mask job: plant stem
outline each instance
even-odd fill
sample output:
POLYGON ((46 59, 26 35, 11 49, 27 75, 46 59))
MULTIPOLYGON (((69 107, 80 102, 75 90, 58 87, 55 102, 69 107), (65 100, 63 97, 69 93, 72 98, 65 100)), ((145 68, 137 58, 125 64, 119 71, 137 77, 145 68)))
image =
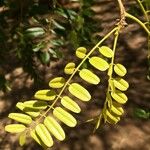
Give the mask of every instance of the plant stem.
POLYGON ((148 36, 150 36, 150 32, 148 28, 146 27, 144 23, 139 20, 139 19, 132 15, 126 12, 126 17, 127 17, 133 20, 138 23, 142 28, 143 26, 143 29, 147 32, 148 36))
POLYGON ((136 0, 140 7, 141 7, 141 11, 142 10, 145 17, 148 22, 149 20, 149 18, 145 9, 140 0, 136 0))
POLYGON ((118 0, 118 2, 120 10, 120 22, 118 23, 119 27, 120 25, 122 29, 126 24, 127 24, 125 20, 125 16, 126 18, 125 14, 126 14, 125 8, 122 2, 122 0, 118 0))
MULTIPOLYGON (((147 12, 143 5, 141 1, 139 0, 137 0, 137 2, 141 8, 141 10, 142 10, 144 15, 147 22, 146 21, 147 25, 147 27, 150 31, 150 20, 148 14, 148 10, 147 12)), ((150 35, 148 35, 148 57, 147 55, 148 61, 148 76, 150 76, 150 35)), ((147 6, 147 8, 148 8, 148 7, 147 6)))

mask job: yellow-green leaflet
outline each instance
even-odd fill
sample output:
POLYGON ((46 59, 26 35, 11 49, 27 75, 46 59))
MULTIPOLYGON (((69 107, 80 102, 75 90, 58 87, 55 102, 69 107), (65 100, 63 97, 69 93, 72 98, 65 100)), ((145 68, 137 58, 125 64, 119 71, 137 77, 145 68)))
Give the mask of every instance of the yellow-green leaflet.
POLYGON ((7 116, 10 118, 19 122, 26 124, 30 124, 32 122, 32 118, 30 116, 20 113, 11 113, 7 116))
POLYGON ((49 82, 49 86, 52 88, 62 88, 63 87, 65 83, 65 79, 62 77, 57 77, 53 79, 49 82))
POLYGON ((43 143, 48 147, 51 147, 53 144, 53 140, 49 132, 45 126, 45 125, 40 123, 40 124, 37 125, 35 129, 35 130, 37 134, 40 138, 43 143))
POLYGON ((47 148, 47 146, 45 145, 37 134, 35 130, 31 130, 30 132, 30 136, 40 145, 44 148, 47 148))
POLYGON ((18 102, 16 105, 16 107, 24 112, 32 117, 36 117, 40 115, 40 112, 37 110, 29 108, 26 108, 22 102, 18 102))
POLYGON ((116 103, 112 102, 112 104, 113 105, 109 106, 110 112, 116 114, 114 115, 121 116, 124 112, 124 111, 122 107, 117 105, 116 103))
POLYGON ((89 59, 90 64, 96 68, 97 69, 101 71, 105 71, 109 68, 109 64, 107 63, 108 62, 103 59, 95 56, 89 59))
POLYGON ((81 110, 78 104, 69 97, 68 96, 64 96, 63 98, 62 96, 61 103, 65 108, 66 108, 72 111, 72 112, 79 113, 80 113, 81 110))
POLYGON ((95 85, 99 83, 100 82, 100 78, 92 72, 90 70, 86 69, 82 69, 79 73, 80 77, 84 80, 92 84, 96 84, 95 85))
POLYGON ((69 113, 60 107, 56 107, 53 111, 53 115, 65 124, 69 126, 70 127, 75 127, 77 123, 76 119, 69 113))
POLYGON ((48 117, 45 118, 44 123, 44 124, 47 128, 58 140, 63 141, 65 138, 65 132, 64 131, 57 121, 53 118, 48 116, 48 117))
POLYGON ((31 101, 26 101, 23 103, 25 107, 37 110, 41 110, 46 109, 48 104, 46 103, 48 102, 34 100, 29 100, 31 101))
POLYGON ((19 142, 20 146, 23 146, 25 144, 26 140, 26 133, 24 132, 20 134, 19 138, 19 142))
POLYGON ((11 125, 6 125, 5 127, 5 131, 12 133, 18 133, 23 132, 26 128, 24 125, 20 124, 9 124, 11 125))
POLYGON ((122 104, 125 104, 126 103, 128 99, 126 95, 123 93, 117 90, 115 92, 111 92, 111 95, 115 101, 116 100, 118 103, 122 104))
POLYGON ((115 64, 114 69, 115 73, 118 75, 122 77, 123 76, 127 73, 127 71, 125 67, 121 64, 115 64))
POLYGON ((96 126, 95 124, 94 132, 98 129, 101 124, 101 120, 102 116, 101 114, 97 119, 96 126))
POLYGON ((110 58, 113 57, 114 53, 110 48, 106 46, 103 46, 99 48, 99 52, 106 57, 110 58))
POLYGON ((65 66, 64 71, 66 74, 72 74, 74 71, 75 67, 75 63, 71 62, 69 63, 65 66))
POLYGON ((111 124, 115 124, 121 119, 118 117, 114 116, 107 110, 106 109, 107 120, 106 118, 107 122, 109 122, 111 124))
POLYGON ((113 78, 114 85, 115 87, 122 91, 126 91, 127 90, 129 86, 128 82, 121 78, 115 78, 114 80, 113 78))
POLYGON ((87 49, 84 47, 79 47, 76 51, 76 56, 81 59, 83 59, 86 55, 87 49))
POLYGON ((72 83, 69 87, 69 92, 76 97, 83 101, 89 101, 91 98, 91 96, 89 92, 83 87, 77 83, 72 83))
POLYGON ((53 90, 49 90, 47 89, 45 90, 40 90, 35 93, 34 97, 41 100, 48 101, 54 100, 56 96, 56 94, 53 90))

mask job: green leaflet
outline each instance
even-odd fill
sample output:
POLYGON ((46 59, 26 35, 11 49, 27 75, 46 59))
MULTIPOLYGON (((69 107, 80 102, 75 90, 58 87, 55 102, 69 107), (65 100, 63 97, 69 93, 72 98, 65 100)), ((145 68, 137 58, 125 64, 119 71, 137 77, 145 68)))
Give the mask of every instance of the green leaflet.
POLYGON ((77 83, 72 83, 69 87, 69 92, 76 97, 83 101, 89 101, 91 98, 91 96, 89 92, 83 87, 77 83))
POLYGON ((53 79, 49 82, 49 86, 52 88, 62 88, 63 87, 65 83, 65 79, 62 77, 57 77, 53 79))
POLYGON ((41 100, 48 101, 54 100, 56 96, 56 94, 53 90, 49 90, 47 89, 45 90, 40 90, 35 93, 34 97, 41 100))
POLYGON ((112 96, 115 101, 116 99, 116 103, 117 102, 120 104, 125 104, 126 103, 128 99, 126 95, 123 93, 117 90, 115 92, 111 92, 111 96, 112 96))
POLYGON ((20 134, 19 139, 19 145, 22 146, 25 144, 26 140, 26 133, 24 132, 20 134))
POLYGON ((64 96, 63 98, 62 96, 61 103, 65 108, 66 108, 70 110, 75 113, 80 113, 81 110, 78 104, 69 97, 68 96, 64 96))
POLYGON ((97 119, 96 126, 95 124, 94 132, 100 127, 101 123, 102 115, 100 115, 97 119))
POLYGON ((48 147, 45 145, 37 134, 35 130, 31 130, 30 132, 30 136, 40 145, 45 149, 48 147))
POLYGON ((62 141, 65 139, 65 132, 64 131, 57 121, 53 118, 49 116, 45 118, 44 123, 44 124, 50 132, 51 133, 59 140, 62 141))
POLYGON ((43 28, 39 27, 31 27, 33 28, 29 28, 25 31, 28 32, 42 32, 43 31, 44 32, 43 28))
POLYGON ((110 112, 118 116, 121 116, 124 112, 123 108, 122 108, 120 104, 120 106, 114 102, 112 102, 111 106, 108 105, 110 112))
POLYGON ((120 117, 113 116, 107 109, 106 112, 105 111, 107 118, 108 119, 106 119, 108 123, 112 124, 116 124, 120 119, 120 117))
POLYGON ((30 124, 32 122, 32 118, 30 116, 20 113, 11 113, 7 116, 10 118, 19 122, 26 124, 30 124))
POLYGON ((127 71, 125 67, 121 64, 115 64, 114 69, 115 73, 118 75, 122 77, 123 76, 127 73, 127 71))
POLYGON ((40 123, 40 124, 37 125, 35 129, 36 133, 40 138, 43 143, 48 147, 51 147, 53 144, 53 140, 49 132, 45 126, 45 125, 40 123))
POLYGON ((86 69, 82 69, 79 73, 80 77, 84 80, 92 84, 96 84, 95 85, 99 84, 100 80, 100 78, 92 72, 90 70, 86 69))
POLYGON ((70 75, 71 74, 74 72, 75 67, 75 63, 71 62, 69 63, 65 66, 64 71, 65 73, 70 75))
POLYGON ((44 33, 45 35, 45 32, 43 28, 39 27, 33 27, 31 28, 30 28, 25 31, 25 35, 28 37, 32 38, 36 38, 42 36, 44 33))
POLYGON ((65 124, 69 126, 70 127, 75 127, 77 123, 76 119, 69 113, 60 107, 56 107, 53 111, 53 115, 65 124))
POLYGON ((24 125, 20 124, 9 124, 11 125, 6 125, 5 127, 5 131, 12 133, 18 133, 23 132, 26 128, 24 125))
POLYGON ((76 56, 81 59, 83 59, 86 55, 87 49, 84 47, 79 47, 76 51, 76 56))
POLYGON ((16 107, 26 113, 32 117, 36 117, 40 115, 40 114, 39 110, 37 110, 25 107, 23 103, 22 102, 18 102, 16 105, 16 107))
POLYGON ((101 71, 105 71, 109 68, 109 64, 107 63, 108 62, 103 59, 95 56, 93 58, 92 56, 89 60, 90 64, 96 68, 97 69, 101 71))
POLYGON ((114 80, 113 78, 114 85, 115 87, 122 91, 126 91, 127 90, 129 86, 128 82, 121 78, 115 78, 114 80))
POLYGON ((114 53, 110 48, 106 46, 103 46, 99 48, 99 52, 104 56, 110 58, 112 58, 114 54, 114 53))
POLYGON ((25 107, 37 110, 41 110, 46 109, 48 105, 47 102, 34 100, 29 100, 31 101, 26 101, 23 103, 25 107))

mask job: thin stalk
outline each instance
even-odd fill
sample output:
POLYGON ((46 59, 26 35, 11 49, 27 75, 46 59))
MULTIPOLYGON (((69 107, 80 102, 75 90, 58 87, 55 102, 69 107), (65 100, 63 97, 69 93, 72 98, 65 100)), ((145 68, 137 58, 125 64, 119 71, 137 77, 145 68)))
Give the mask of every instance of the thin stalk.
POLYGON ((140 0, 136 0, 139 5, 140 6, 142 11, 144 15, 146 20, 149 21, 149 18, 145 9, 140 0))
POLYGON ((143 29, 147 32, 148 36, 150 36, 150 32, 148 28, 146 27, 144 23, 139 20, 139 19, 132 15, 126 12, 126 17, 127 17, 133 20, 138 23, 142 28, 143 26, 143 29))
MULTIPOLYGON (((149 8, 147 6, 146 9, 145 8, 142 3, 142 1, 138 0, 136 0, 140 7, 145 17, 146 21, 147 25, 146 23, 148 30, 150 30, 150 20, 148 15, 148 11, 150 10, 146 10, 147 9, 149 8)), ((149 34, 147 39, 148 45, 148 57, 147 55, 148 61, 148 67, 149 65, 148 72, 148 78, 150 75, 150 36, 149 34)))

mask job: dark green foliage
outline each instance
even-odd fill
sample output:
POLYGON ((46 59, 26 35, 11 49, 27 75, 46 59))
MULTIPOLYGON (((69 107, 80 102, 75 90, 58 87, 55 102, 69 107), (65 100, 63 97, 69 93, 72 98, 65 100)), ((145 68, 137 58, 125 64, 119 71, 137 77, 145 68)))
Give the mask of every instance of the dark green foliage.
MULTIPOLYGON (((35 0, 28 1, 15 0, 11 1, 7 0, 5 1, 1 1, 0 5, 9 8, 0 13, 0 22, 1 20, 0 29, 0 50, 6 53, 5 56, 7 56, 6 54, 11 52, 12 57, 20 62, 25 71, 28 72, 35 81, 41 80, 40 73, 37 66, 40 62, 44 65, 50 65, 51 60, 60 59, 63 55, 62 51, 64 46, 71 45, 72 49, 76 48, 80 45, 88 44, 88 45, 92 46, 98 41, 91 35, 99 30, 97 23, 93 18, 94 12, 90 9, 94 2, 90 0, 86 1, 76 1, 82 6, 75 9, 67 8, 64 6, 64 2, 52 0, 51 4, 47 1, 41 0, 36 2, 35 0), (6 20, 8 19, 14 20, 10 23, 6 20), (11 40, 11 43, 8 43, 8 40, 11 40)), ((71 0, 69 3, 71 6, 71 0)))
POLYGON ((11 90, 9 86, 9 84, 7 80, 6 80, 4 75, 0 75, 0 90, 7 91, 11 90))
POLYGON ((134 116, 138 118, 145 119, 150 119, 150 111, 147 111, 141 108, 136 108, 134 111, 134 116))

